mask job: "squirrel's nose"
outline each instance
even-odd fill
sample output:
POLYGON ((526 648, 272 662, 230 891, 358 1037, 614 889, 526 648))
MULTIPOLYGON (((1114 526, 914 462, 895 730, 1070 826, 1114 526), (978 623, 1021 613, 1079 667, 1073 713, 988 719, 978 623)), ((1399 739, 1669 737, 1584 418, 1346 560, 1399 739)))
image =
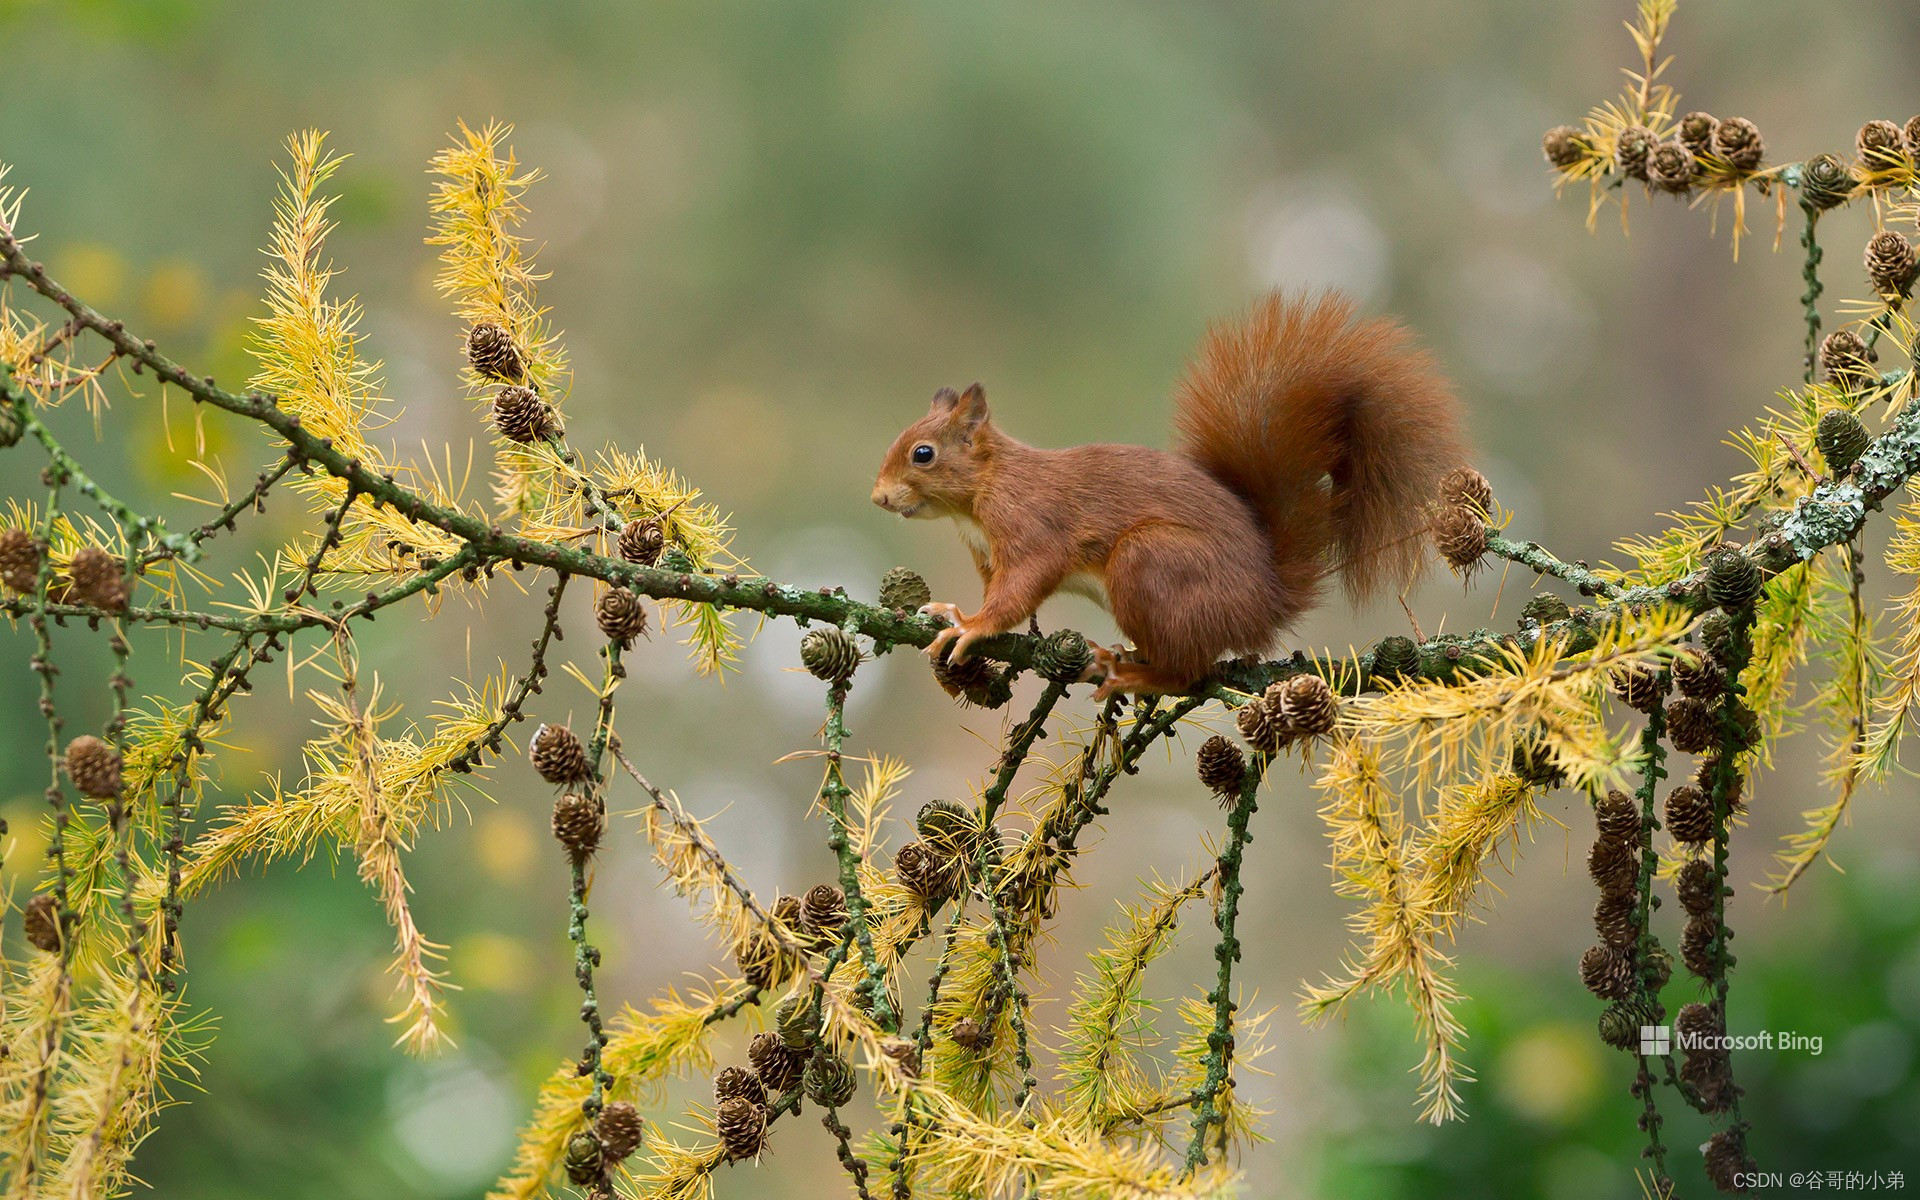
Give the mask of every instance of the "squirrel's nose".
POLYGON ((873 492, 871 498, 874 504, 891 512, 893 507, 886 489, 876 487, 873 492))

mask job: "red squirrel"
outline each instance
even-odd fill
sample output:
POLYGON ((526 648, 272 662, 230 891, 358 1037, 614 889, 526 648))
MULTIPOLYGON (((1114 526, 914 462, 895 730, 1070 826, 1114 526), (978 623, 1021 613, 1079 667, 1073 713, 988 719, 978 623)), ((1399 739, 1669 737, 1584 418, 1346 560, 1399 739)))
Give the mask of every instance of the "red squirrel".
POLYGON ((1262 298, 1244 322, 1212 328, 1203 340, 1176 397, 1177 452, 1116 443, 1043 450, 1016 441, 993 422, 982 385, 938 391, 926 416, 906 428, 886 452, 872 496, 874 504, 907 518, 953 518, 984 582, 984 602, 973 614, 939 602, 920 610, 951 622, 927 649, 960 660, 976 640, 1018 628, 1057 590, 1088 594, 1108 610, 1135 650, 1097 648, 1086 680, 1103 679, 1097 694, 1179 692, 1195 686, 1223 655, 1265 654, 1278 634, 1313 607, 1330 572, 1339 571, 1352 600, 1411 583, 1424 567, 1427 511, 1441 477, 1464 461, 1459 405, 1433 358, 1391 319, 1356 317, 1353 302, 1337 295, 1291 298, 1275 293, 1262 298))

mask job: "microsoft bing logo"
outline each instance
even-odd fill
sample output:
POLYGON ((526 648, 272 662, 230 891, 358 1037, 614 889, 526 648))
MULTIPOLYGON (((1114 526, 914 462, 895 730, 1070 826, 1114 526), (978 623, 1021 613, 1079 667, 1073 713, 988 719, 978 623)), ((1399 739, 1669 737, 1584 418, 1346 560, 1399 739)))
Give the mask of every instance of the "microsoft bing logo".
POLYGON ((1671 1027, 1664 1025, 1645 1025, 1640 1027, 1640 1054, 1644 1057, 1669 1055, 1672 1051, 1671 1042, 1671 1027))

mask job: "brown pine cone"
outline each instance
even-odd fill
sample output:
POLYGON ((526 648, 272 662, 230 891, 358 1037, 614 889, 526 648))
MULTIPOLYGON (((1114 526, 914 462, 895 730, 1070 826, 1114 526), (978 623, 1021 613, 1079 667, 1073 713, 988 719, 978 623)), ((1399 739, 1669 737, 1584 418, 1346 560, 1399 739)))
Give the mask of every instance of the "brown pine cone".
POLYGON ((1692 149, 1678 141, 1667 141, 1655 146, 1647 159, 1647 172, 1650 183, 1661 190, 1675 194, 1684 194, 1691 189, 1699 173, 1699 164, 1692 149))
POLYGON ((954 1021, 949 1030, 949 1035, 955 1044, 970 1052, 979 1052, 991 1046, 993 1039, 991 1033, 975 1017, 967 1016, 954 1021))
POLYGON ((91 798, 104 799, 118 795, 122 785, 123 761, 119 751, 98 737, 83 735, 70 741, 65 750, 64 759, 67 772, 76 789, 83 795, 91 798))
POLYGON ((605 1159, 616 1163, 626 1159, 641 1145, 644 1135, 644 1123, 635 1105, 626 1101, 615 1101, 605 1105, 595 1121, 594 1132, 601 1145, 605 1159))
POLYGON ((1246 764, 1241 751, 1225 737, 1214 735, 1205 741, 1196 754, 1196 771, 1202 784, 1224 802, 1238 795, 1245 777, 1246 764))
POLYGON ((1765 152, 1764 141, 1757 128, 1751 121, 1737 117, 1720 120, 1716 125, 1711 140, 1711 152, 1737 171, 1750 172, 1759 167, 1765 152))
POLYGON ((720 1103, 737 1098, 745 1099, 756 1105, 764 1106, 767 1099, 765 1086, 754 1072, 738 1066, 727 1066, 716 1075, 714 1082, 716 1103, 720 1103))
POLYGON ((1588 865, 1590 876, 1603 894, 1616 895, 1632 892, 1637 884, 1639 869, 1638 857, 1628 843, 1603 837, 1595 840, 1589 848, 1588 865))
POLYGON ((1638 845, 1641 833, 1642 815, 1638 804, 1627 794, 1616 789, 1611 791, 1594 805, 1596 824, 1600 838, 1624 845, 1638 845))
POLYGON ((1597 945, 1589 948, 1580 956, 1579 971, 1583 985, 1598 998, 1609 1000, 1623 1000, 1632 993, 1636 981, 1632 956, 1613 946, 1597 945))
POLYGON ((1637 897, 1629 893, 1621 895, 1606 895, 1601 897, 1594 911, 1594 924, 1596 932, 1606 944, 1624 950, 1630 948, 1637 940, 1640 932, 1637 909, 1637 897))
POLYGON ((1909 120, 1903 128, 1903 139, 1908 156, 1920 161, 1920 116, 1915 116, 1909 120))
POLYGON ((933 800, 924 805, 916 815, 915 826, 923 842, 951 879, 957 877, 973 859, 981 844, 981 829, 976 814, 958 803, 948 800, 933 800))
POLYGON ((1719 887, 1717 877, 1711 865, 1703 859, 1695 859, 1682 866, 1675 877, 1674 884, 1677 895, 1685 911, 1693 918, 1711 915, 1719 887))
POLYGON ((1438 484, 1436 495, 1439 506, 1443 508, 1465 507, 1478 512, 1484 516, 1493 513, 1494 499, 1490 484, 1484 475, 1470 467, 1459 467, 1449 472, 1438 484))
POLYGON ((1338 722, 1340 708, 1338 699, 1324 679, 1314 674, 1300 674, 1290 678, 1280 685, 1280 710, 1292 735, 1306 737, 1321 736, 1331 732, 1338 722))
POLYGON ((524 369, 522 359, 508 331, 500 325, 489 322, 481 322, 473 326, 468 335, 467 352, 469 362, 476 371, 486 377, 511 383, 519 381, 523 377, 524 369))
POLYGON ((1831 209, 1849 200, 1854 193, 1856 182, 1845 164, 1833 155, 1823 154, 1806 161, 1800 169, 1802 199, 1817 210, 1831 209))
MULTIPOLYGON (((1711 796, 1717 786, 1718 758, 1710 758, 1701 762, 1695 771, 1693 783, 1703 792, 1711 796)), ((1736 770, 1731 774, 1726 801, 1730 813, 1738 813, 1744 810, 1744 776, 1736 770)))
POLYGON ((36 589, 43 555, 35 538, 24 529, 8 528, 0 531, 0 581, 13 591, 21 593, 33 593, 36 589))
POLYGON ((1665 814, 1668 831, 1678 841, 1691 845, 1698 845, 1712 840, 1714 828, 1714 815, 1712 803, 1700 789, 1683 785, 1672 790, 1665 800, 1665 814))
POLYGON ((1856 135, 1856 152, 1863 166, 1870 170, 1882 170, 1906 165, 1908 161, 1902 128, 1890 120, 1877 119, 1866 122, 1856 135))
POLYGON ((1700 700, 1708 700, 1717 697, 1724 691, 1725 675, 1715 660, 1700 651, 1683 650, 1674 656, 1671 666, 1672 677, 1684 696, 1700 700))
POLYGON ((742 1161, 756 1158, 764 1147, 766 1138, 766 1115, 764 1107, 745 1099, 735 1098, 723 1101, 718 1107, 715 1126, 727 1159, 731 1161, 742 1161))
POLYGON ((1649 128, 1639 125, 1631 125, 1621 130, 1616 141, 1615 164, 1620 171, 1630 178, 1646 181, 1648 177, 1648 161, 1653 148, 1660 143, 1657 135, 1649 128))
POLYGON ((1827 380, 1849 391, 1870 387, 1878 382, 1877 355, 1855 331, 1843 328, 1828 334, 1822 341, 1819 352, 1819 361, 1827 380))
POLYGON ((1484 517, 1463 505, 1441 509, 1431 522, 1430 529, 1436 549, 1456 573, 1469 574, 1481 564, 1487 553, 1487 531, 1484 517))
POLYGON ((551 817, 551 828, 556 839, 576 858, 583 859, 595 853, 604 830, 605 820, 604 805, 598 800, 577 793, 567 792, 556 798, 551 817))
POLYGON ((928 902, 936 902, 948 893, 950 875, 946 863, 927 844, 920 841, 911 841, 904 844, 894 853, 894 874, 899 883, 928 902))
POLYGON ((743 979, 753 987, 764 990, 774 986, 780 974, 781 949, 776 939, 764 932, 757 931, 749 934, 734 946, 735 961, 743 979))
POLYGON ((1267 694, 1249 701, 1236 712, 1236 725, 1242 736, 1256 752, 1271 755, 1277 753, 1291 735, 1291 729, 1277 702, 1279 698, 1270 687, 1267 694))
POLYGON ((1571 126, 1562 125, 1547 131, 1542 140, 1542 151, 1547 161, 1557 169, 1566 170, 1575 166, 1584 159, 1589 147, 1580 131, 1571 126))
POLYGON ((648 617, 644 602, 638 594, 624 587, 612 587, 601 593, 595 604, 596 623, 603 636, 620 645, 622 649, 630 648, 635 638, 646 634, 648 627, 648 617))
POLYGON ((510 385, 500 389, 493 400, 492 411, 495 426, 500 435, 513 442, 525 444, 552 438, 564 432, 553 410, 530 389, 519 385, 510 385))
POLYGON ((74 596, 80 603, 114 613, 124 611, 129 595, 123 561, 100 546, 84 546, 76 551, 67 568, 67 575, 74 596))
POLYGON ((26 905, 23 914, 23 931, 27 941, 35 948, 47 953, 57 952, 60 945, 60 924, 55 915, 55 897, 50 893, 41 893, 34 896, 26 905))
POLYGON ((1683 1047, 1699 1053, 1719 1053, 1720 1050, 1694 1045, 1704 1039, 1718 1039, 1723 1032, 1716 1009, 1707 1003, 1691 1002, 1682 1006, 1675 1015, 1673 1022, 1674 1033, 1682 1040, 1683 1047))
POLYGON ((1713 710, 1705 701, 1684 697, 1669 704, 1666 710, 1670 737, 1675 748, 1686 753, 1702 753, 1717 745, 1719 738, 1719 723, 1713 710))
POLYGON ((781 895, 776 898, 771 910, 771 914, 775 921, 785 927, 787 931, 796 935, 803 933, 802 901, 797 897, 786 895, 781 895))
POLYGON ((530 760, 537 771, 547 782, 562 785, 584 782, 590 778, 591 770, 586 751, 577 736, 565 725, 543 724, 536 731, 529 745, 530 760))
POLYGON ((895 567, 885 573, 879 586, 878 603, 880 607, 913 613, 933 600, 930 587, 922 576, 904 567, 895 567))
POLYGON ((1695 111, 1683 116, 1676 127, 1675 134, 1678 140, 1697 155, 1711 152, 1713 135, 1718 123, 1716 118, 1707 112, 1695 111))
POLYGON ((931 661, 931 669, 937 683, 951 696, 962 698, 980 707, 995 708, 1006 702, 999 697, 1003 691, 1011 698, 1003 673, 992 661, 976 656, 969 657, 957 664, 951 662, 950 651, 931 661))
POLYGON ((1884 230, 1874 235, 1867 244, 1863 258, 1864 267, 1876 290, 1883 296, 1897 296, 1906 294, 1920 265, 1913 245, 1904 234, 1892 230, 1884 230))
POLYGON ((805 1063, 802 1053, 786 1045, 777 1032, 767 1031, 756 1035, 749 1044, 748 1055, 753 1070, 766 1091, 778 1095, 786 1093, 800 1082, 805 1063))
POLYGON ((802 901, 802 925, 805 931, 812 936, 817 944, 829 943, 837 936, 847 920, 848 912, 844 895, 838 886, 823 883, 810 888, 802 901))
POLYGON ((1634 664, 1615 671, 1610 678, 1610 684, 1615 695, 1631 708, 1642 713, 1649 713, 1665 695, 1666 684, 1659 671, 1642 665, 1634 664))
POLYGON ((1718 926, 1711 916, 1692 917, 1684 929, 1681 944, 1682 961, 1690 972, 1703 979, 1713 979, 1715 974, 1715 964, 1712 949, 1712 943, 1718 926))
POLYGON ((624 560, 643 566, 652 566, 659 558, 665 545, 664 532, 661 523, 657 518, 649 517, 627 521, 619 533, 616 544, 617 551, 624 560))
POLYGON ((1706 1143, 1703 1151, 1706 1173, 1719 1191, 1730 1193, 1747 1191, 1748 1184, 1744 1177, 1757 1173, 1757 1161, 1747 1152, 1744 1131, 1739 1125, 1714 1132, 1706 1143))
POLYGON ((881 1048, 884 1054, 898 1065, 901 1072, 907 1079, 916 1079, 920 1077, 922 1070, 921 1056, 917 1044, 910 1039, 899 1037, 890 1037, 883 1040, 881 1048))

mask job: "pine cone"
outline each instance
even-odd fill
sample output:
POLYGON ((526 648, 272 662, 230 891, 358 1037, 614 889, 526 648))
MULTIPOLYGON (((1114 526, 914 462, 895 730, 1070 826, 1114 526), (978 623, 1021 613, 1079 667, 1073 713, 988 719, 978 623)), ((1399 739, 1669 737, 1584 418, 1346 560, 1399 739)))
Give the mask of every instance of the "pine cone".
POLYGON ((1637 909, 1637 897, 1631 894, 1602 896, 1594 911, 1594 927, 1601 939, 1608 945, 1625 951, 1637 941, 1640 931, 1637 909))
POLYGON ((723 1069, 715 1076, 714 1083, 716 1103, 722 1103, 731 1099, 745 1099, 757 1106, 764 1106, 767 1100, 766 1089, 758 1077, 750 1070, 737 1066, 730 1066, 723 1069))
POLYGON ((1670 738, 1674 747, 1682 752, 1698 754, 1718 745, 1719 735, 1718 721, 1711 707, 1704 701, 1688 698, 1670 702, 1666 710, 1670 738))
POLYGON ((1699 172, 1699 165, 1693 150, 1679 141, 1667 141, 1654 147, 1647 160, 1647 172, 1649 180, 1656 188, 1675 194, 1684 194, 1691 189, 1699 172))
POLYGON ((1671 665, 1672 677, 1684 696, 1702 700, 1714 699, 1724 691, 1725 675, 1715 660, 1701 651, 1683 650, 1675 655, 1671 665))
POLYGON ((811 1002, 797 995, 787 998, 776 1010, 775 1025, 780 1039, 789 1050, 800 1053, 810 1051, 817 1041, 817 1014, 811 1002))
POLYGON ((1822 415, 1816 428, 1815 442, 1829 469, 1837 476, 1846 476, 1871 443, 1872 437, 1856 415, 1843 409, 1832 409, 1822 415))
POLYGON ((584 782, 590 778, 591 770, 585 749, 576 735, 564 725, 543 724, 536 731, 530 743, 529 753, 532 764, 541 776, 550 783, 562 785, 584 782))
POLYGON ((970 1052, 979 1052, 991 1046, 993 1039, 991 1033, 975 1017, 968 1016, 957 1019, 950 1027, 949 1036, 955 1044, 970 1052))
POLYGON ((1920 116, 1915 116, 1909 120, 1903 128, 1903 141, 1907 155, 1912 158, 1920 161, 1920 116))
POLYGON ((556 798, 551 817, 551 826, 554 837, 576 858, 583 859, 595 853, 604 829, 605 821, 604 805, 599 801, 577 793, 567 792, 556 798))
POLYGON ((1630 843, 1602 836, 1591 844, 1587 860, 1590 876, 1603 894, 1618 895, 1633 891, 1637 883, 1639 871, 1638 857, 1630 843))
POLYGON ((957 664, 951 662, 950 652, 932 661, 931 668, 936 681, 949 695, 962 698, 970 704, 989 709, 999 708, 1011 700, 1011 687, 1003 670, 987 659, 972 656, 957 664))
POLYGON ((47 953, 58 952, 61 940, 60 925, 55 912, 55 897, 50 893, 40 893, 32 897, 25 907, 23 914, 23 931, 27 941, 35 948, 47 953))
POLYGON ((595 604, 595 619, 601 633, 609 640, 617 643, 624 649, 631 647, 634 639, 645 634, 648 627, 648 617, 644 602, 637 593, 623 587, 612 587, 601 593, 595 604))
POLYGON ((597 1184, 604 1176, 604 1151, 598 1138, 588 1131, 582 1130, 573 1134, 568 1140, 564 1157, 564 1166, 569 1179, 576 1184, 585 1187, 597 1184))
POLYGON ((1642 665, 1634 664, 1615 671, 1609 680, 1615 695, 1631 708, 1642 713, 1649 713, 1665 695, 1666 685, 1659 671, 1642 665))
POLYGON ((1649 946, 1645 956, 1646 971, 1648 976, 1648 988, 1651 993, 1657 994, 1671 981, 1673 962, 1671 954, 1656 941, 1649 939, 1649 946))
POLYGON ((1093 661, 1093 651, 1086 638, 1074 630, 1061 630, 1045 638, 1035 650, 1033 660, 1034 669, 1043 678, 1053 681, 1068 683, 1079 681, 1093 661))
POLYGON ((1436 549, 1456 572, 1469 573, 1482 562, 1487 552, 1487 531, 1484 517, 1464 506, 1442 508, 1429 526, 1436 549))
POLYGON ((1807 161, 1801 167, 1801 192, 1803 200, 1818 210, 1831 209, 1849 200, 1854 192, 1855 180, 1845 165, 1833 155, 1823 154, 1807 161))
POLYGON ((1678 140, 1696 155, 1711 152, 1713 136, 1718 123, 1717 119, 1707 112, 1695 111, 1682 116, 1674 132, 1678 140))
POLYGON ((756 1035, 749 1044, 748 1057, 756 1075, 766 1091, 777 1095, 784 1094, 800 1082, 805 1063, 801 1053, 786 1045, 777 1032, 767 1031, 756 1035))
POLYGON ((1616 141, 1615 163, 1618 169, 1629 178, 1645 181, 1648 177, 1648 164, 1649 156, 1659 140, 1651 129, 1640 125, 1632 125, 1621 130, 1616 141))
POLYGON ((473 326, 468 335, 467 350, 469 362, 476 371, 486 377, 511 383, 523 379, 524 369, 522 359, 508 331, 498 324, 482 322, 473 326))
POLYGON ((1723 546, 1708 557, 1706 578, 1707 594, 1715 605, 1727 609, 1739 609, 1749 606, 1758 598, 1764 582, 1757 566, 1744 554, 1734 547, 1723 546))
POLYGON ((1724 613, 1714 612, 1703 621, 1700 630, 1700 640, 1702 645, 1723 668, 1730 659, 1733 646, 1733 627, 1731 621, 1724 613))
POLYGON ((1556 761, 1548 744, 1534 734, 1524 734, 1515 740, 1510 753, 1510 771, 1523 783, 1534 788, 1554 788, 1565 782, 1566 775, 1556 761))
POLYGON ((690 576, 697 568, 691 557, 682 547, 667 544, 662 550, 656 565, 658 569, 672 573, 690 576))
POLYGON ((817 1052, 808 1062, 803 1075, 803 1087, 809 1099, 824 1108, 839 1108, 851 1099, 856 1089, 856 1081, 852 1067, 844 1057, 832 1052, 817 1052))
POLYGON ((1877 119, 1866 122, 1856 135, 1856 151, 1863 166, 1870 170, 1882 170, 1906 165, 1908 161, 1902 128, 1890 120, 1877 119))
POLYGON ((1758 168, 1764 156, 1765 148, 1764 141, 1757 128, 1751 121, 1737 117, 1720 120, 1715 127, 1711 139, 1711 152, 1738 172, 1750 172, 1758 168))
POLYGON ((1681 943, 1681 958, 1688 970, 1699 978, 1712 980, 1715 973, 1715 965, 1712 949, 1712 943, 1718 926, 1712 916, 1697 916, 1690 919, 1683 932, 1681 943))
POLYGON ((650 517, 630 520, 622 527, 616 542, 617 551, 623 559, 641 566, 653 566, 660 557, 664 544, 664 531, 661 523, 657 518, 650 517))
POLYGON ((1551 593, 1539 593, 1530 598, 1522 608, 1521 615, 1523 619, 1522 629, 1527 621, 1542 626, 1570 618, 1571 610, 1563 599, 1551 593))
POLYGON ((1256 752, 1271 755, 1278 753, 1293 733, 1282 707, 1281 695, 1276 691, 1278 685, 1273 685, 1261 696, 1248 701, 1236 713, 1236 726, 1242 736, 1256 752))
POLYGON ((1635 980, 1634 964, 1631 955, 1611 946, 1597 945, 1589 948, 1580 956, 1579 969, 1583 985, 1596 996, 1605 1000, 1619 1000, 1627 998, 1634 990, 1635 980))
POLYGON ((635 1105, 626 1101, 614 1101, 605 1105, 595 1121, 594 1130, 606 1160, 618 1162, 628 1158, 641 1145, 644 1135, 644 1123, 635 1105))
POLYGON ((1685 911, 1692 917, 1710 916, 1719 891, 1718 880, 1711 865, 1703 859, 1695 859, 1683 865, 1675 877, 1674 884, 1677 895, 1685 911))
POLYGON ((122 755, 113 746, 92 735, 83 735, 70 741, 65 750, 65 766, 70 779, 81 794, 90 798, 105 799, 118 795, 122 785, 122 755))
POLYGON ((808 631, 801 641, 800 654, 802 665, 819 680, 835 683, 843 682, 850 678, 863 659, 858 646, 851 635, 835 626, 821 626, 808 631))
MULTIPOLYGON (((1673 1022, 1674 1031, 1684 1043, 1692 1043, 1707 1039, 1717 1039, 1722 1035, 1721 1023, 1715 1008, 1709 1004, 1698 1002, 1691 1002, 1682 1006, 1675 1015, 1673 1022)), ((1713 1052, 1701 1047, 1699 1052, 1713 1052)))
POLYGON ((1879 381, 1879 372, 1872 364, 1877 363, 1877 353, 1866 345, 1863 339, 1852 330, 1843 328, 1828 334, 1822 341, 1819 352, 1819 362, 1828 380, 1845 390, 1856 391, 1874 386, 1879 381))
MULTIPOLYGON (((1712 795, 1716 787, 1718 757, 1704 760, 1698 765, 1694 777, 1694 784, 1704 793, 1712 795)), ((1744 776, 1737 770, 1731 774, 1726 801, 1729 811, 1737 813, 1743 810, 1744 776)))
POLYGON ((513 442, 525 444, 543 440, 560 435, 563 431, 553 410, 530 389, 519 385, 510 385, 500 389, 493 401, 492 410, 495 427, 501 436, 513 442))
POLYGON ((909 1079, 918 1079, 923 1071, 920 1052, 916 1042, 902 1037, 890 1037, 883 1040, 881 1048, 884 1054, 895 1062, 904 1076, 909 1079))
POLYGON ((1743 1192, 1748 1189, 1743 1177, 1757 1172, 1757 1162, 1747 1153, 1744 1130, 1736 1126, 1714 1132, 1705 1145, 1704 1154, 1706 1173, 1719 1191, 1728 1193, 1743 1192))
POLYGON ((1863 259, 1866 272, 1878 292, 1884 296, 1901 296, 1908 291, 1920 262, 1916 260, 1915 248, 1905 235, 1893 230, 1886 230, 1875 234, 1867 244, 1863 259))
POLYGON ((1201 782, 1224 803, 1230 798, 1238 795, 1245 777, 1245 760, 1239 749, 1225 737, 1213 735, 1203 743, 1196 755, 1196 770, 1201 782))
POLYGON ((845 898, 840 888, 832 884, 822 883, 809 889, 802 902, 802 925, 806 932, 812 935, 817 943, 829 943, 837 936, 847 920, 848 912, 845 898))
POLYGON ((35 538, 24 529, 8 528, 0 531, 0 581, 13 591, 21 593, 33 593, 37 587, 42 558, 41 550, 35 538))
POLYGON ((1326 681, 1316 674, 1298 674, 1281 684, 1281 711, 1293 735, 1306 737, 1321 736, 1331 732, 1339 720, 1340 702, 1326 681))
POLYGON ((1589 147, 1580 131, 1571 126, 1561 125, 1547 131, 1542 140, 1542 151, 1547 161, 1554 167, 1564 171, 1576 166, 1585 158, 1589 147))
POLYGON ((981 832, 976 815, 964 806, 948 800, 935 800, 924 805, 917 813, 915 827, 926 846, 949 870, 972 858, 979 846, 981 832))
POLYGON ((764 990, 775 986, 780 974, 781 949, 777 939, 764 932, 752 932, 734 946, 735 961, 743 979, 753 987, 764 990))
POLYGON ((798 897, 783 895, 777 897, 771 911, 772 917, 789 932, 797 936, 802 933, 802 902, 798 897))
POLYGON ((76 551, 68 566, 67 573, 74 595, 81 603, 113 613, 122 612, 126 606, 129 594, 122 560, 101 547, 84 546, 76 551))
POLYGON ((1418 649, 1410 638, 1395 635, 1384 638, 1375 646, 1374 655, 1373 675, 1384 680, 1396 680, 1419 675, 1419 658, 1418 649))
POLYGON ((893 609, 913 613, 932 601, 931 589, 921 575, 904 567, 896 567, 887 571, 883 576, 879 587, 878 606, 884 609, 893 609))
POLYGON ((1657 1018, 1653 1011, 1633 1000, 1622 1000, 1610 1004, 1602 1013, 1598 1021, 1600 1037, 1607 1045, 1624 1050, 1638 1050, 1640 1043, 1640 1031, 1642 1027, 1656 1022, 1657 1018))
POLYGON ((1642 815, 1639 806, 1625 792, 1613 790, 1595 804, 1596 827, 1601 838, 1624 845, 1637 845, 1641 834, 1642 815))
POLYGON ((757 1158, 764 1146, 766 1137, 766 1115, 764 1107, 745 1099, 733 1098, 721 1102, 716 1115, 715 1126, 727 1159, 735 1162, 757 1158))
POLYGON ((1489 483, 1483 474, 1471 468, 1461 467, 1453 470, 1443 477, 1437 487, 1437 500, 1441 508, 1465 507, 1484 515, 1490 515, 1494 507, 1494 497, 1489 483))
POLYGON ((930 903, 936 903, 948 893, 949 873, 940 857, 923 842, 911 841, 901 846, 894 854, 894 874, 900 884, 930 903))
POLYGON ((1678 841, 1691 845, 1699 845, 1711 840, 1714 832, 1714 815, 1712 803, 1700 789, 1683 785, 1672 790, 1665 800, 1665 815, 1668 831, 1678 841))

